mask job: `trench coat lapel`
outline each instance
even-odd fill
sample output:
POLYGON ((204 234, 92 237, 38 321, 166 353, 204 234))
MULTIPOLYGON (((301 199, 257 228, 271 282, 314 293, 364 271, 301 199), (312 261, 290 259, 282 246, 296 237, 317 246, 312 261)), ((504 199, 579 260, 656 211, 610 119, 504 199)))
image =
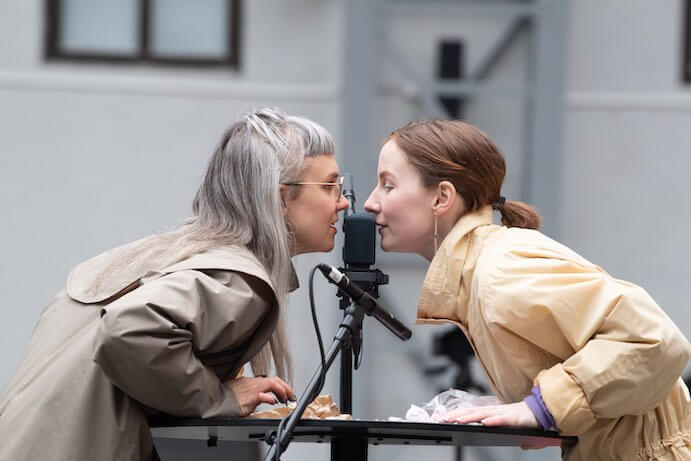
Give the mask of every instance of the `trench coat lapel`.
POLYGON ((144 258, 135 258, 135 262, 111 274, 103 274, 103 267, 109 267, 115 261, 127 259, 127 255, 131 253, 137 246, 142 244, 143 240, 139 240, 110 250, 96 256, 76 266, 69 274, 66 286, 68 295, 79 302, 89 304, 102 302, 117 295, 131 290, 138 287, 142 278, 160 276, 170 273, 183 270, 201 270, 206 269, 231 270, 248 274, 262 280, 274 291, 273 285, 269 279, 264 268, 250 251, 240 246, 231 246, 214 248, 163 268, 157 268, 144 258))

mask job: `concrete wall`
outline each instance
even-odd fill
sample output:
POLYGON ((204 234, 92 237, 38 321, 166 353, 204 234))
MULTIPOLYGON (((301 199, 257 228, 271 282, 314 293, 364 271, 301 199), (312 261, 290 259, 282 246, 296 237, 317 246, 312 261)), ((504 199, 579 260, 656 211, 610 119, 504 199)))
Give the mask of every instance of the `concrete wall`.
MULTIPOLYGON (((0 239, 0 307, 7 326, 0 338, 0 386, 5 387, 21 356, 40 310, 63 285, 70 267, 96 253, 129 240, 170 228, 189 214, 191 201, 208 159, 224 128, 250 107, 274 105, 317 120, 339 137, 340 123, 336 78, 340 68, 339 2, 300 1, 283 4, 261 1, 246 2, 241 70, 199 70, 138 65, 90 65, 44 61, 42 57, 42 1, 7 0, 0 5, 0 42, 12 45, 0 47, 0 206, 4 216, 0 239)), ((318 362, 305 289, 292 298, 288 321, 291 329, 306 332, 291 337, 296 359, 296 390, 300 393, 318 362)), ((317 295, 323 310, 320 319, 324 325, 335 324, 337 308, 331 290, 318 286, 317 295)), ((314 263, 305 255, 295 260, 303 286, 307 286, 305 276, 314 263)), ((290 450, 295 460, 320 451, 305 446, 290 450)), ((324 255, 317 259, 337 263, 334 256, 324 255)))
POLYGON ((562 240, 619 278, 630 280, 646 288, 688 337, 691 332, 690 300, 686 288, 691 276, 689 262, 691 247, 687 237, 691 234, 691 191, 688 186, 691 179, 691 86, 680 81, 683 2, 617 1, 603 3, 589 0, 571 3, 570 55, 563 170, 563 203, 561 217, 562 240))
POLYGON ((271 104, 318 120, 338 136, 340 123, 334 79, 339 67, 339 54, 332 51, 339 39, 338 2, 308 2, 288 8, 263 2, 246 2, 241 71, 174 69, 149 66, 90 65, 43 61, 42 56, 42 2, 5 1, 0 8, 0 41, 13 44, 0 49, 1 204, 5 217, 0 244, 5 258, 2 267, 0 304, 13 328, 0 337, 2 353, 0 383, 4 386, 24 346, 40 309, 63 284, 68 270, 78 262, 99 251, 128 240, 171 227, 188 215, 192 197, 208 158, 224 128, 247 108, 271 104), (287 35, 301 46, 285 46, 287 35), (324 38, 313 41, 313 33, 324 38))

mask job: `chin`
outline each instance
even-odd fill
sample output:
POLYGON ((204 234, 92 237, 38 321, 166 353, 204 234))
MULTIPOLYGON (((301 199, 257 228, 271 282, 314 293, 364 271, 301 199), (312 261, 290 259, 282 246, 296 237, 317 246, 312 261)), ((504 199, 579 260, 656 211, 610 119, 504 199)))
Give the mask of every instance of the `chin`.
POLYGON ((392 252, 405 253, 412 252, 411 250, 407 249, 401 245, 399 244, 388 242, 384 240, 382 240, 380 245, 382 250, 386 252, 392 252))
POLYGON ((335 241, 334 239, 330 239, 329 241, 324 243, 323 245, 319 245, 318 249, 317 249, 313 251, 320 252, 329 252, 333 249, 335 245, 335 241))
POLYGON ((392 245, 392 244, 389 239, 383 237, 380 241, 380 245, 382 250, 388 252, 396 251, 395 244, 392 245))

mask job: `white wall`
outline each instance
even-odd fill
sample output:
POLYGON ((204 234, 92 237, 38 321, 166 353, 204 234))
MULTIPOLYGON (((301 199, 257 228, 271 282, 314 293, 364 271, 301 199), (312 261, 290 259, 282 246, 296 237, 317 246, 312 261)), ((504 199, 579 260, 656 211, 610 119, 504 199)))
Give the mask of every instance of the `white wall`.
MULTIPOLYGON (((273 104, 319 121, 339 137, 340 121, 335 76, 339 71, 340 58, 335 41, 339 40, 339 2, 292 2, 292 6, 259 1, 246 2, 241 71, 156 68, 148 66, 89 65, 42 61, 42 1, 7 0, 0 4, 0 42, 12 45, 0 47, 0 206, 4 217, 0 231, 0 309, 7 326, 0 338, 0 389, 6 385, 24 349, 39 312, 63 285, 70 268, 80 261, 117 244, 169 228, 188 215, 192 199, 208 159, 224 128, 248 108, 273 104)), ((305 289, 294 295, 288 321, 295 330, 307 333, 292 336, 293 353, 303 359, 296 361, 296 391, 301 392, 318 361, 305 289)), ((321 322, 333 325, 336 308, 332 293, 318 287, 317 298, 323 300, 321 322)), ((304 287, 311 263, 307 257, 298 257, 296 263, 304 287)), ((309 446, 291 450, 293 459, 305 459, 301 453, 315 453, 309 446)), ((322 260, 333 261, 333 256, 322 256, 322 260)))
POLYGON ((217 70, 201 71, 197 69, 174 68, 143 65, 73 65, 54 62, 46 63, 43 59, 43 0, 4 0, 0 6, 1 17, 0 40, 0 71, 40 71, 49 75, 60 70, 79 75, 151 75, 168 78, 172 74, 198 80, 202 75, 214 76, 227 85, 231 81, 250 81, 256 83, 271 83, 330 84, 337 81, 340 70, 340 35, 342 28, 340 16, 342 5, 340 1, 292 0, 288 2, 275 2, 268 0, 243 1, 243 20, 241 32, 241 65, 239 70, 217 70))
POLYGON ((646 288, 688 337, 691 333, 691 300, 686 289, 691 278, 691 245, 688 239, 691 229, 691 86, 680 81, 683 1, 654 2, 645 0, 589 1, 571 2, 571 37, 563 173, 563 203, 561 217, 562 240, 618 278, 630 280, 646 288))
POLYGON ((334 78, 339 68, 339 54, 332 51, 338 38, 338 2, 293 2, 291 8, 258 1, 246 2, 241 71, 156 68, 151 66, 87 65, 42 60, 42 1, 4 1, 0 9, 0 41, 13 45, 0 47, 0 148, 1 162, 0 201, 6 217, 0 243, 5 259, 1 267, 0 307, 14 327, 0 337, 1 359, 0 385, 5 385, 23 348, 39 310, 62 285, 69 269, 84 258, 118 243, 175 225, 188 214, 191 200, 210 153, 224 128, 247 108, 271 104, 318 120, 338 136, 339 118, 334 78), (285 46, 286 36, 301 46, 285 46), (324 38, 313 41, 314 33, 324 38))

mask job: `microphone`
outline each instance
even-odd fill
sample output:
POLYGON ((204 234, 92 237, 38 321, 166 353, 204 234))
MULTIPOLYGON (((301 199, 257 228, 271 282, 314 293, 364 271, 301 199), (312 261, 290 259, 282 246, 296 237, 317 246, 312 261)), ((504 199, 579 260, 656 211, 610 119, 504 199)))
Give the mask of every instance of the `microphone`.
POLYGON ((352 176, 348 173, 344 173, 344 179, 343 194, 349 201, 349 208, 345 210, 343 222, 344 241, 342 252, 342 257, 347 269, 364 270, 368 270, 370 265, 375 264, 375 256, 376 228, 375 219, 372 214, 364 212, 355 212, 355 196, 353 188, 353 181, 352 176))
POLYGON ((348 216, 355 213, 355 197, 352 176, 350 173, 344 173, 343 176, 344 178, 342 195, 346 197, 349 203, 349 207, 344 211, 344 216, 348 216))
POLYGON ((332 266, 323 263, 318 265, 319 270, 323 273, 328 280, 338 286, 338 288, 351 298, 353 302, 365 308, 367 315, 373 316, 381 323, 402 340, 407 340, 412 336, 412 332, 389 312, 379 305, 376 299, 356 285, 344 274, 332 266))

